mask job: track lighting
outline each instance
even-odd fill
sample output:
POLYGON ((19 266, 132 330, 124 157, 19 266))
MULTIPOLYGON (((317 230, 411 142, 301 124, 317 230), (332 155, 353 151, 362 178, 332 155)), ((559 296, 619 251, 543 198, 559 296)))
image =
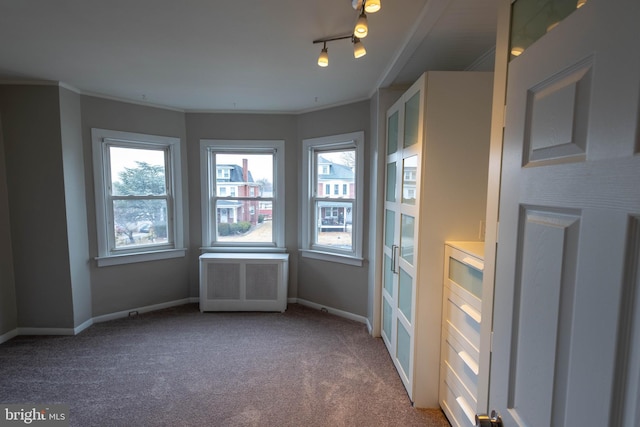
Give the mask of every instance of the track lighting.
POLYGON ((366 14, 364 12, 364 8, 359 16, 355 26, 354 33, 355 36, 361 39, 367 36, 368 32, 368 26, 366 14))
POLYGON ((352 34, 340 36, 322 38, 313 41, 314 44, 319 43, 323 43, 323 47, 318 58, 318 65, 322 67, 327 67, 329 62, 328 55, 327 43, 331 41, 346 39, 351 39, 353 46, 354 58, 360 58, 366 55, 366 50, 360 40, 368 35, 368 25, 366 13, 374 13, 380 10, 381 6, 380 0, 351 0, 352 7, 356 10, 360 11, 357 21, 352 34))
POLYGON ((359 38, 354 36, 352 40, 354 47, 353 45, 354 51, 354 56, 355 58, 359 58, 365 55, 366 55, 366 50, 361 42, 359 38))
POLYGON ((374 13, 380 10, 381 6, 380 0, 351 0, 352 5, 353 9, 358 10, 362 9, 364 3, 364 8, 367 13, 374 13))
POLYGON ((327 67, 329 62, 328 55, 328 50, 326 46, 326 42, 324 42, 324 46, 318 58, 318 65, 322 67, 327 67))

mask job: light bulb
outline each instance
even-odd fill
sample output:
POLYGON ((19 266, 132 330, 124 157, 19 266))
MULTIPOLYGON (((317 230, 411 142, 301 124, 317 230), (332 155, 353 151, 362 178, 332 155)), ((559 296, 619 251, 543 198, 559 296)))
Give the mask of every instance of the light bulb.
POLYGON ((354 43, 353 41, 354 47, 353 45, 354 51, 354 58, 358 58, 362 57, 366 55, 366 50, 360 40, 356 37, 354 37, 354 43))
POLYGON ((327 67, 329 62, 328 55, 328 48, 324 47, 321 52, 321 53, 318 58, 318 65, 321 67, 327 67))
POLYGON ((381 7, 380 0, 366 0, 365 5, 365 11, 368 13, 374 13, 380 10, 381 7))
POLYGON ((361 39, 367 36, 368 32, 367 18, 364 12, 362 12, 359 17, 356 24, 354 31, 354 35, 359 38, 361 39))
POLYGON ((579 8, 585 5, 587 1, 588 0, 578 0, 577 3, 576 8, 579 8))
POLYGON ((511 50, 511 54, 516 57, 521 55, 524 51, 524 48, 516 46, 513 46, 511 50))

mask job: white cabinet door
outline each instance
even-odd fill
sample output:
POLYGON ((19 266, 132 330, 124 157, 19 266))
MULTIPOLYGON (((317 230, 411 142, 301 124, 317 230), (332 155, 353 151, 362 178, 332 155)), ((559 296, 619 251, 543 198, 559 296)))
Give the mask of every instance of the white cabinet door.
MULTIPOLYGON (((640 145, 638 139, 640 64, 640 1, 590 0, 554 27, 509 64, 503 155, 494 308, 494 336, 491 366, 490 408, 497 409, 508 426, 640 426, 638 415, 639 359, 638 250, 640 239, 640 145)), ((510 1, 502 1, 503 7, 511 7, 510 1)))

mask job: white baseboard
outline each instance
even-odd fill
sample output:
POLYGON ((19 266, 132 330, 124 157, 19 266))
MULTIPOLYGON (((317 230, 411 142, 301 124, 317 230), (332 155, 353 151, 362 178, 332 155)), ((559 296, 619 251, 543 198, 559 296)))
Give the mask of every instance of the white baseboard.
POLYGON ((373 337, 373 328, 368 318, 366 318, 366 324, 369 335, 372 335, 373 337))
POLYGON ((13 338, 18 335, 18 329, 16 328, 2 335, 0 335, 0 344, 1 344, 13 338))
POLYGON ((296 303, 312 308, 319 310, 326 310, 326 312, 351 320, 366 324, 367 320, 365 317, 348 312, 323 305, 308 301, 300 298, 296 298, 296 303))
POLYGON ((131 313, 135 313, 139 314, 163 309, 172 307, 182 305, 193 302, 191 298, 183 298, 185 299, 176 300, 163 303, 140 307, 130 309, 108 314, 103 315, 95 317, 92 319, 94 323, 98 323, 117 319, 129 317, 131 313))

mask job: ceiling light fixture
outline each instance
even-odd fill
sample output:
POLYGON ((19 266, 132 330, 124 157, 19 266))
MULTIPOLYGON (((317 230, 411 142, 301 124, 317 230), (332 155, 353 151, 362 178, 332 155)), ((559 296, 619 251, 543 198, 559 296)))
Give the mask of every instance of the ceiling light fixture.
POLYGON ((326 42, 325 40, 323 48, 318 58, 318 65, 322 67, 327 67, 329 62, 328 55, 328 50, 326 46, 326 42))
POLYGON ((355 59, 366 55, 366 50, 360 40, 368 35, 368 25, 366 13, 374 13, 380 10, 381 6, 380 0, 351 0, 352 7, 356 10, 360 10, 353 33, 349 35, 322 38, 313 41, 313 44, 319 43, 323 43, 323 47, 318 58, 318 65, 322 67, 327 67, 329 62, 328 55, 327 43, 331 41, 346 39, 350 39, 353 44, 354 54, 355 59))
POLYGON ((366 55, 366 50, 363 45, 359 38, 354 36, 352 39, 354 51, 354 57, 356 58, 360 58, 366 55))

